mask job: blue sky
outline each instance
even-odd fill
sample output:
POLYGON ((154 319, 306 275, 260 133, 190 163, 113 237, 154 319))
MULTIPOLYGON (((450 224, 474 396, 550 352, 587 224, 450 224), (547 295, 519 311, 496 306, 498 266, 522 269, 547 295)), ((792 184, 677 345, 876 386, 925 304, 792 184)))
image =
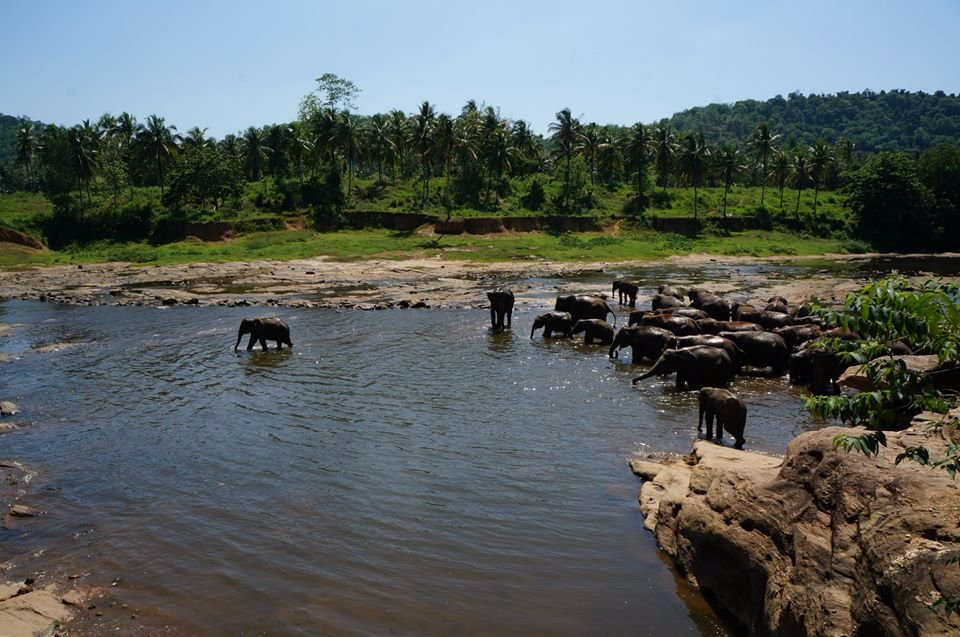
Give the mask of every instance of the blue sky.
POLYGON ((155 112, 183 130, 196 125, 219 137, 248 127, 294 119, 300 98, 315 87, 314 79, 327 71, 350 79, 362 89, 356 109, 365 114, 399 108, 411 113, 426 98, 441 112, 457 113, 468 98, 500 107, 504 117, 528 119, 541 133, 559 109, 568 107, 584 121, 625 124, 653 121, 689 107, 748 98, 766 99, 777 94, 895 89, 960 92, 960 1, 783 1, 539 2, 386 2, 294 1, 98 2, 5 0, 0 7, 0 112, 63 124, 126 110, 141 119, 155 112))

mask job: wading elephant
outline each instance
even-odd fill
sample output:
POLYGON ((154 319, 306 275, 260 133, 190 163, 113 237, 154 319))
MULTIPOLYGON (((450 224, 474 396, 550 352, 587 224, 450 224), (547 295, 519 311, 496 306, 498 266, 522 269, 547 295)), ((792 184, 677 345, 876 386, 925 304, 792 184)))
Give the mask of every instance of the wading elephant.
POLYGON ((722 438, 722 433, 724 429, 735 439, 734 449, 742 449, 745 441, 743 437, 747 411, 746 404, 731 392, 725 389, 712 387, 705 387, 700 390, 699 397, 699 408, 698 431, 702 431, 705 415, 707 427, 706 439, 710 440, 713 436, 713 420, 715 415, 717 420, 717 428, 716 439, 718 443, 722 438))
POLYGON ((625 300, 628 300, 628 305, 631 307, 635 307, 637 294, 638 296, 639 288, 638 284, 623 280, 615 280, 613 283, 612 292, 618 295, 619 304, 623 305, 625 300))
POLYGON ((730 358, 734 366, 734 372, 738 373, 742 364, 743 352, 731 340, 715 335, 702 335, 680 336, 673 336, 668 339, 664 349, 681 349, 701 345, 719 348, 724 350, 730 358))
POLYGON ((532 339, 535 331, 543 327, 543 334, 544 338, 550 338, 553 332, 557 332, 564 336, 568 337, 572 337, 573 321, 571 315, 567 312, 552 311, 541 315, 535 318, 534 322, 531 329, 530 338, 532 339))
POLYGON ((699 334, 701 330, 694 319, 674 314, 648 314, 642 317, 640 321, 641 325, 649 325, 666 329, 679 336, 699 334))
POLYGON ((251 334, 247 346, 247 351, 252 350, 255 342, 259 342, 263 350, 267 351, 267 340, 275 341, 278 349, 282 349, 283 344, 292 347, 289 328, 285 322, 273 317, 264 317, 260 318, 246 318, 242 320, 238 333, 237 341, 234 350, 238 349, 242 337, 246 334, 251 334))
POLYGON ((781 336, 768 332, 743 332, 723 331, 718 335, 733 342, 744 354, 741 364, 759 368, 770 368, 770 375, 775 376, 781 375, 787 371, 789 348, 781 336))
POLYGON ((673 296, 669 295, 658 294, 653 297, 651 304, 653 310, 677 308, 681 308, 685 307, 683 301, 673 296))
POLYGON ((816 325, 792 325, 771 330, 772 332, 781 336, 790 348, 794 351, 806 342, 817 338, 820 334, 820 327, 816 325))
POLYGON ((588 345, 593 344, 595 340, 604 345, 608 345, 612 343, 614 335, 613 327, 608 323, 601 319, 583 319, 575 323, 572 330, 573 335, 584 332, 584 343, 588 345))
POLYGON ((809 385, 809 389, 814 395, 835 394, 839 391, 836 381, 847 367, 836 353, 825 349, 817 343, 811 342, 789 357, 788 362, 790 384, 809 385))
POLYGON ((734 302, 731 307, 731 316, 734 321, 742 321, 755 323, 759 323, 761 311, 754 306, 746 303, 734 302))
POLYGON ((711 334, 716 335, 723 331, 752 331, 761 332, 765 329, 759 324, 743 321, 721 321, 711 318, 705 318, 697 321, 698 326, 702 333, 711 334))
POLYGON ((768 303, 763 310, 770 312, 788 313, 789 304, 785 298, 781 296, 774 296, 768 299, 768 303))
POLYGON ((794 318, 788 314, 783 312, 771 311, 766 310, 761 313, 757 322, 767 330, 772 330, 777 328, 786 327, 794 324, 794 318))
POLYGON ((616 313, 610 308, 605 299, 597 296, 585 295, 569 295, 557 297, 554 310, 561 312, 566 312, 570 314, 574 322, 584 319, 589 319, 594 318, 601 319, 605 319, 608 313, 614 315, 614 325, 616 325, 616 313))
POLYGON ((490 303, 490 315, 492 328, 494 332, 502 331, 507 328, 511 327, 512 321, 512 312, 514 304, 514 294, 509 288, 499 287, 493 290, 487 291, 487 297, 490 303))
POLYGON ((692 389, 699 389, 705 386, 722 387, 727 385, 734 375, 733 364, 726 352, 722 349, 706 346, 695 346, 687 348, 674 350, 665 350, 650 369, 643 374, 633 379, 633 384, 655 375, 660 376, 676 373, 676 389, 681 390, 685 385, 692 389))
POLYGON ((684 296, 682 292, 675 288, 669 285, 665 284, 658 285, 657 293, 663 295, 668 296, 672 296, 682 301, 684 296))
POLYGON ((691 300, 691 304, 694 308, 701 309, 709 314, 714 319, 723 321, 730 320, 730 306, 725 300, 714 294, 704 289, 694 289, 687 294, 691 300))
POLYGON ((682 306, 684 307, 661 308, 653 311, 654 314, 672 314, 690 318, 697 320, 709 318, 708 314, 702 310, 690 307, 682 306))
POLYGON ((637 364, 644 360, 656 360, 661 354, 670 338, 674 338, 674 334, 668 330, 658 327, 634 325, 619 329, 611 345, 609 352, 609 357, 618 357, 619 348, 630 347, 632 351, 632 363, 637 364))

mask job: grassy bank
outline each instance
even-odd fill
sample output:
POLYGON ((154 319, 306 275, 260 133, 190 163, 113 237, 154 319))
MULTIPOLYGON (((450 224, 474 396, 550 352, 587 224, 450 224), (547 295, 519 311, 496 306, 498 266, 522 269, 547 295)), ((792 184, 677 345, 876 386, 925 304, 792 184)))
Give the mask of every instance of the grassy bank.
POLYGON ((804 238, 786 233, 755 231, 719 236, 686 237, 644 230, 623 232, 618 234, 588 233, 555 235, 544 233, 438 236, 373 229, 321 233, 305 230, 293 230, 253 233, 228 242, 210 243, 187 241, 154 246, 144 243, 99 243, 57 251, 39 251, 16 249, 0 251, 0 266, 127 261, 152 265, 199 262, 220 262, 265 259, 285 260, 324 255, 335 260, 422 258, 438 256, 445 259, 490 262, 523 260, 581 262, 612 260, 656 260, 672 255, 704 252, 721 256, 811 255, 845 250, 842 242, 830 239, 804 238))

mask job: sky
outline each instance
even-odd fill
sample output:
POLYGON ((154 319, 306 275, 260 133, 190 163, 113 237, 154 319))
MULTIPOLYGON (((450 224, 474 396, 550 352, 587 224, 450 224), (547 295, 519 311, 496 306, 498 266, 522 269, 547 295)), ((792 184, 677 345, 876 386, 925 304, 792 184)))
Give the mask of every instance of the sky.
POLYGON ((156 113, 183 131, 197 125, 215 136, 294 119, 301 98, 316 87, 315 79, 328 72, 350 80, 360 88, 356 112, 366 115, 398 108, 411 114, 426 99, 440 112, 457 114, 468 99, 498 107, 504 117, 527 120, 542 134, 560 109, 567 107, 584 122, 617 123, 652 122, 693 106, 800 93, 901 89, 960 93, 960 0, 831 0, 779 1, 699 0, 547 2, 521 0, 473 2, 253 0, 140 2, 136 1, 4 0, 0 7, 0 113, 65 125, 127 111, 141 120, 156 113))

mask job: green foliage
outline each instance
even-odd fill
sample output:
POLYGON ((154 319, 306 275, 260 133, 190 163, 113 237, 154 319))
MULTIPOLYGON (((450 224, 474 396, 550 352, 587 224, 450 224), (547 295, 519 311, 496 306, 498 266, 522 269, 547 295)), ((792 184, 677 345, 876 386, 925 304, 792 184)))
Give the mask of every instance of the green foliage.
POLYGON ((242 171, 237 160, 219 152, 214 148, 206 146, 185 151, 170 174, 169 190, 165 193, 163 201, 166 206, 177 207, 187 202, 202 208, 208 201, 216 211, 227 198, 239 197, 243 193, 244 179, 242 171))
POLYGON ((766 100, 744 100, 729 104, 713 104, 680 112, 664 121, 675 129, 682 131, 703 131, 712 143, 739 142, 747 138, 759 122, 765 122, 784 139, 810 145, 821 137, 832 144, 845 136, 852 139, 857 149, 863 151, 889 150, 920 151, 937 144, 956 143, 960 134, 960 109, 956 106, 960 97, 938 91, 932 94, 899 90, 874 92, 869 90, 855 93, 843 92, 827 95, 791 93, 786 98, 779 96, 766 100))
POLYGON ((853 450, 858 451, 868 456, 875 455, 879 453, 880 446, 886 446, 886 438, 882 431, 875 431, 867 434, 859 435, 839 434, 833 438, 833 446, 836 448, 842 448, 847 452, 853 450))
POLYGON ((546 195, 543 186, 538 179, 532 179, 528 190, 521 200, 523 207, 532 211, 540 211, 546 200, 546 195))

